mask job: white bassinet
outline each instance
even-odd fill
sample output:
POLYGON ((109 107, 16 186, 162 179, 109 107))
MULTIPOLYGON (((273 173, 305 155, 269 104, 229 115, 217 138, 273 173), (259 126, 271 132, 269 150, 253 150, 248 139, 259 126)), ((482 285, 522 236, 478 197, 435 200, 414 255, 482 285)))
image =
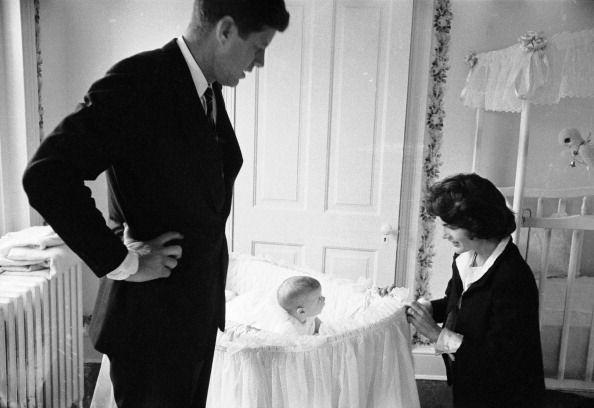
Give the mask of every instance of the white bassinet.
MULTIPOLYGON (((334 278, 296 267, 284 266, 268 260, 244 255, 231 254, 226 290, 234 297, 227 302, 227 327, 225 333, 219 333, 213 363, 207 406, 211 408, 229 407, 238 408, 413 408, 420 407, 414 375, 409 329, 402 306, 403 298, 396 290, 392 296, 381 298, 368 289, 369 283, 334 278), (274 293, 281 282, 291 275, 310 275, 320 280, 327 305, 320 316, 323 323, 318 336, 290 337, 252 328, 274 300, 274 293)), ((109 361, 104 356, 91 408, 115 408, 109 377, 109 361)))

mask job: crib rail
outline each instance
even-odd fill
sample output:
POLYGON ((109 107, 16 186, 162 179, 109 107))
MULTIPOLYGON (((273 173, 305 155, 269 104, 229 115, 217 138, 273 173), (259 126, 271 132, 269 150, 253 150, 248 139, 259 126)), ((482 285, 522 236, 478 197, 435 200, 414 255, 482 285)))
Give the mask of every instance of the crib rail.
POLYGON ((557 218, 537 217, 526 217, 522 225, 523 227, 540 228, 552 230, 553 229, 565 229, 577 231, 594 231, 594 215, 573 215, 571 216, 566 216, 557 218))
MULTIPOLYGON (((546 189, 527 189, 525 198, 536 199, 536 210, 529 212, 535 216, 525 216, 522 223, 522 227, 529 228, 533 231, 541 229, 543 233, 542 253, 540 255, 539 297, 541 325, 541 330, 544 330, 544 295, 547 288, 547 280, 551 258, 551 235, 554 230, 566 230, 571 231, 571 242, 569 250, 569 260, 565 285, 565 294, 556 375, 546 378, 547 388, 579 390, 594 390, 594 303, 592 303, 592 313, 589 324, 589 334, 587 338, 586 365, 581 379, 567 378, 567 372, 568 352, 571 348, 572 311, 574 307, 574 292, 582 258, 584 242, 584 234, 588 231, 594 231, 594 215, 588 215, 588 208, 594 194, 594 188, 582 188, 560 189, 554 190, 546 189), (576 200, 579 207, 579 214, 567 214, 568 200, 576 200), (547 200, 555 200, 552 204, 556 206, 556 212, 545 216, 543 209, 547 200)), ((499 189, 508 197, 513 195, 513 190, 506 188, 499 189)))

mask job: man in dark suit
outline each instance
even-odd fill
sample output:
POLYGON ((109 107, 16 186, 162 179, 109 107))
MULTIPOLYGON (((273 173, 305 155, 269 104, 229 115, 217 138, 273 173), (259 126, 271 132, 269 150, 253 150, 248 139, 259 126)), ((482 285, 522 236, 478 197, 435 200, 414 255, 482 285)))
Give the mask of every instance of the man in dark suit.
POLYGON ((121 407, 201 407, 205 405, 217 328, 224 329, 224 291, 228 259, 225 225, 229 213, 234 181, 242 163, 242 156, 223 102, 221 86, 234 86, 255 66, 263 66, 265 49, 277 31, 285 31, 289 17, 283 0, 195 0, 191 22, 183 35, 158 49, 141 53, 119 62, 90 88, 78 110, 66 117, 43 142, 25 170, 23 183, 31 204, 102 281, 91 325, 91 336, 97 349, 109 356, 116 403, 121 407), (104 171, 108 173, 110 227, 106 224, 83 181, 94 179, 104 171), (122 241, 125 223, 127 240, 122 241))

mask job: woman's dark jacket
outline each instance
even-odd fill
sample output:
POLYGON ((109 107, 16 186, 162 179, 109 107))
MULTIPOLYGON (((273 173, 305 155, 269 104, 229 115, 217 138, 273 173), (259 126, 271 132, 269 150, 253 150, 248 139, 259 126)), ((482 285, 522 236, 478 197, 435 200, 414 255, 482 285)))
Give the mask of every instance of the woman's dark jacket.
POLYGON ((438 323, 445 322, 449 314, 453 325, 450 329, 464 336, 461 345, 455 354, 455 361, 451 362, 448 356, 444 355, 448 372, 448 382, 453 385, 454 407, 496 407, 500 408, 527 407, 540 407, 544 390, 544 382, 538 310, 538 290, 530 268, 521 256, 515 244, 510 240, 502 253, 486 273, 462 294, 463 286, 455 260, 452 265, 453 275, 448 284, 445 298, 432 301, 434 318, 438 323))

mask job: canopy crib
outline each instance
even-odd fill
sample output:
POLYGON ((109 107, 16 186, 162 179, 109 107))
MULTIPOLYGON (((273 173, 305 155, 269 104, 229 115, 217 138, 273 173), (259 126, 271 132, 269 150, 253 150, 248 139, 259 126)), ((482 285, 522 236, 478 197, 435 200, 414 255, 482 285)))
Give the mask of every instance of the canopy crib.
POLYGON ((594 289, 594 277, 579 276, 580 268, 585 272, 582 262, 584 235, 594 231, 594 215, 589 215, 594 190, 592 186, 559 189, 525 188, 531 108, 535 104, 559 104, 566 97, 594 98, 594 28, 577 32, 565 32, 554 35, 548 41, 537 32, 526 32, 516 44, 503 49, 469 55, 466 60, 471 68, 460 96, 464 105, 476 110, 472 171, 478 171, 483 127, 483 112, 489 111, 520 113, 520 126, 514 186, 500 188, 506 197, 513 198, 512 208, 516 215, 517 229, 513 237, 515 242, 520 243, 520 227, 528 227, 526 255, 533 236, 539 239, 531 244, 539 244, 538 262, 532 268, 538 273, 543 349, 548 388, 594 389, 593 375, 594 363, 594 304, 588 291, 582 293, 584 288, 594 289), (561 246, 569 259, 561 278, 550 276, 551 263, 558 259, 561 246), (564 236, 566 244, 550 245, 555 234, 564 236), (573 201, 574 215, 568 214, 568 206, 573 201), (534 207, 527 217, 523 210, 530 206, 534 207), (557 206, 553 211, 544 211, 552 205, 557 206), (551 331, 552 326, 561 329, 551 331))

